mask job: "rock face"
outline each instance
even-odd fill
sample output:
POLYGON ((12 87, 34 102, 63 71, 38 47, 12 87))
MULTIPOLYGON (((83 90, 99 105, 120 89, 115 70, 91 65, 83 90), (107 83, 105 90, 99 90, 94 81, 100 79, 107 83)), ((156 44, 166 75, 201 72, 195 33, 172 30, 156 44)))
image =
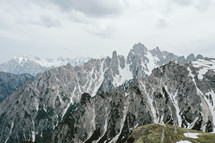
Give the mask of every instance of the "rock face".
POLYGON ((23 141, 48 142, 90 142, 94 141, 99 142, 122 142, 126 140, 132 129, 137 126, 157 122, 175 124, 184 127, 197 129, 207 131, 212 131, 214 127, 213 107, 214 87, 214 61, 210 59, 206 60, 202 59, 193 63, 185 64, 169 61, 176 60, 185 63, 186 61, 184 57, 179 57, 171 53, 163 52, 158 48, 149 51, 143 44, 139 43, 134 45, 127 57, 120 56, 114 51, 111 58, 97 59, 92 59, 83 65, 74 67, 70 64, 49 70, 36 76, 33 81, 27 83, 0 104, 0 129, 0 142, 15 143, 23 141), (45 141, 48 136, 50 136, 49 140, 45 141))
POLYGON ((16 75, 9 73, 0 72, 0 102, 2 102, 6 97, 10 95, 17 89, 21 86, 28 80, 33 79, 33 77, 32 76, 28 74, 16 75))
POLYGON ((30 56, 25 56, 21 57, 15 57, 7 62, 2 64, 0 64, 0 71, 13 73, 14 74, 21 74, 28 73, 34 76, 36 76, 36 74, 41 73, 52 68, 61 66, 66 65, 69 63, 73 65, 74 66, 78 66, 82 65, 86 62, 90 60, 92 58, 79 58, 71 59, 67 58, 65 59, 60 57, 56 59, 43 59, 38 57, 30 56))

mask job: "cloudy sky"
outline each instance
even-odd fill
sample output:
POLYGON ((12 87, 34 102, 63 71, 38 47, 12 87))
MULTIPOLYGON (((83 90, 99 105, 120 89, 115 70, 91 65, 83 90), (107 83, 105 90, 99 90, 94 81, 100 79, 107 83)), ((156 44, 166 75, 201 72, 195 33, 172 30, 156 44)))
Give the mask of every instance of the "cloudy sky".
POLYGON ((189 53, 202 54, 211 57, 215 57, 215 0, 0 0, 0 62, 3 62, 15 56, 32 55, 41 57, 54 58, 61 56, 73 58, 76 57, 91 57, 110 56, 113 50, 117 51, 121 54, 127 54, 135 43, 140 42, 144 44, 150 49, 159 46, 161 50, 166 50, 181 55, 188 55, 189 53))

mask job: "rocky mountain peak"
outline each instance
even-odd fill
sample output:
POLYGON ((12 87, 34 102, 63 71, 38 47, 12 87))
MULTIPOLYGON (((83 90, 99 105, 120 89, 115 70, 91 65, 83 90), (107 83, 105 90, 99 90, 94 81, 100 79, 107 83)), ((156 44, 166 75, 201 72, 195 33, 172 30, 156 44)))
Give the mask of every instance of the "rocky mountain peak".
POLYGON ((160 60, 163 56, 162 51, 158 48, 160 47, 157 47, 149 51, 151 52, 153 56, 157 56, 160 60))
POLYGON ((196 59, 194 54, 191 54, 187 56, 186 60, 187 62, 194 61, 196 59))
POLYGON ((137 56, 141 57, 145 55, 148 51, 148 50, 145 46, 145 45, 141 43, 136 43, 138 44, 134 44, 133 49, 130 51, 132 52, 137 56))
POLYGON ((196 57, 196 59, 204 59, 204 57, 200 54, 199 53, 196 57))
POLYGON ((157 45, 156 49, 157 51, 161 51, 159 47, 157 45))
POLYGON ((112 54, 112 61, 114 62, 118 62, 118 58, 117 53, 115 50, 112 54))
POLYGON ((137 65, 141 64, 141 62, 140 64, 141 60, 147 61, 146 57, 148 54, 148 49, 141 43, 136 43, 138 44, 134 44, 133 48, 131 49, 127 57, 128 64, 129 63, 135 63, 135 65, 137 65))

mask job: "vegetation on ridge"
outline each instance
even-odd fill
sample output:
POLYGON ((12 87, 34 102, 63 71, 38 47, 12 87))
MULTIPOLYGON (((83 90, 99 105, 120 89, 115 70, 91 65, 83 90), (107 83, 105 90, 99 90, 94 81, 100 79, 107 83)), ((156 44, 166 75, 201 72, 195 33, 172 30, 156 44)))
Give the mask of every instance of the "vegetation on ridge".
POLYGON ((215 143, 215 133, 208 133, 195 130, 185 129, 187 128, 182 128, 175 126, 167 124, 148 124, 150 125, 141 126, 134 129, 132 133, 127 140, 128 143, 176 143, 182 141, 188 141, 192 143, 215 143), (200 134, 196 136, 199 138, 195 138, 187 137, 183 134, 185 133, 198 133, 200 134))

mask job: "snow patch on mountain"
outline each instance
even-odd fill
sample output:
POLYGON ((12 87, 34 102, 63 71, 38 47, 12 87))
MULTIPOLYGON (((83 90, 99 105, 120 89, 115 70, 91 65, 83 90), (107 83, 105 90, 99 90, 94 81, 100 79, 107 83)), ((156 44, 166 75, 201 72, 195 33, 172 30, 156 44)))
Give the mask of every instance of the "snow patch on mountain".
POLYGON ((148 63, 145 65, 147 65, 147 69, 149 70, 146 70, 146 74, 149 75, 150 75, 153 69, 159 66, 157 63, 159 60, 157 56, 154 56, 149 52, 147 56, 146 56, 148 59, 148 63))
POLYGON ((119 86, 123 84, 124 82, 128 80, 133 79, 133 75, 130 69, 128 64, 126 64, 124 68, 121 68, 119 65, 119 69, 117 70, 119 70, 119 74, 114 77, 113 85, 115 86, 119 86))
POLYGON ((170 98, 172 101, 172 102, 175 106, 176 114, 178 121, 178 126, 181 127, 182 121, 180 113, 180 110, 177 99, 176 99, 178 92, 177 90, 174 94, 169 93, 168 88, 169 87, 165 86, 165 89, 170 96, 170 98))
POLYGON ((140 86, 146 93, 146 97, 147 95, 148 102, 151 108, 152 115, 154 120, 154 123, 158 123, 158 119, 156 114, 156 110, 154 106, 153 105, 153 97, 152 99, 148 93, 147 93, 146 89, 145 84, 140 81, 139 80, 140 86))
POLYGON ((192 64, 194 67, 199 69, 198 74, 198 78, 202 80, 203 79, 203 75, 205 75, 205 74, 208 70, 212 70, 215 71, 215 60, 209 59, 211 60, 199 59, 197 61, 193 61, 192 64))
POLYGON ((184 133, 184 136, 190 138, 195 138, 193 139, 200 138, 198 137, 199 133, 194 133, 186 132, 188 133, 184 133))
POLYGON ((185 140, 176 142, 177 143, 192 143, 192 142, 185 140))
MULTIPOLYGON (((100 71, 100 74, 98 73, 95 75, 101 75, 99 76, 101 77, 96 77, 95 81, 94 79, 95 86, 92 91, 93 92, 88 92, 91 93, 92 98, 94 96, 95 96, 102 83, 104 80, 104 75, 106 68, 104 71, 104 61, 101 63, 102 67, 101 66, 99 73, 100 71), (97 83, 96 81, 97 79, 97 83)), ((90 82, 90 86, 87 88, 91 87, 92 83, 93 82, 90 82)), ((93 72, 92 71, 90 76, 92 76, 93 72)))

